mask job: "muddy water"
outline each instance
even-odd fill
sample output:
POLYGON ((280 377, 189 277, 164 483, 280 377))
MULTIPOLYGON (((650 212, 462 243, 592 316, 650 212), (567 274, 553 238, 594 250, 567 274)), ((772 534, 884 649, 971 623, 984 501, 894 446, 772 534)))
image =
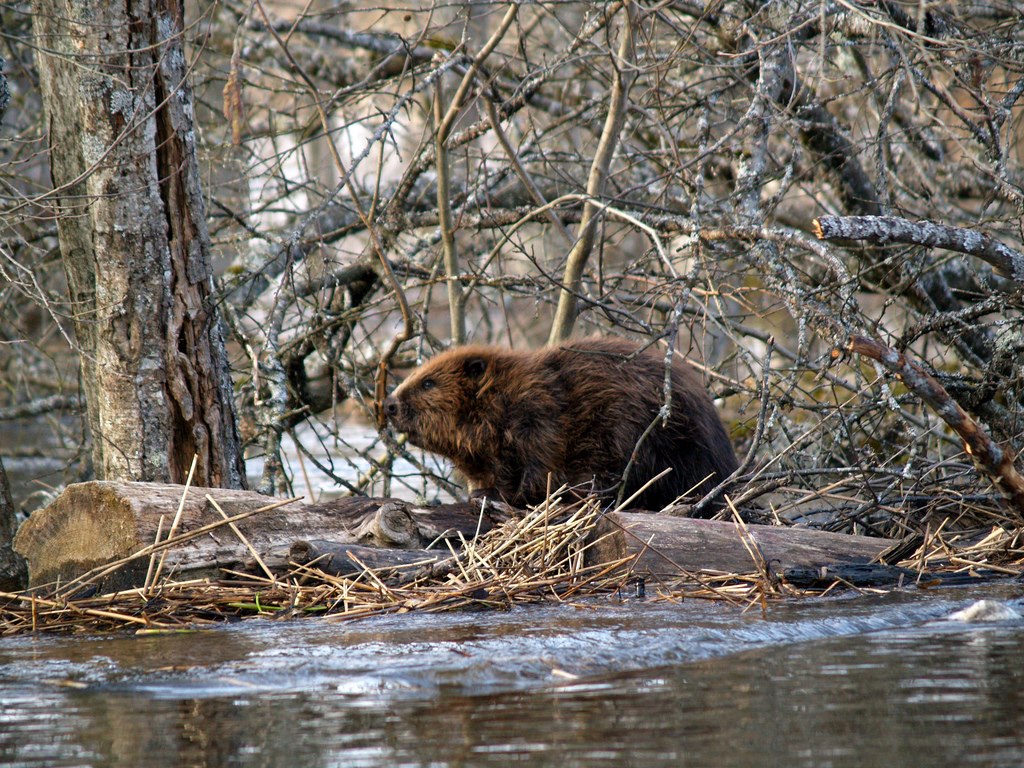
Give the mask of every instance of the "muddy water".
POLYGON ((1022 611, 1020 585, 1004 585, 980 591, 949 590, 797 601, 773 606, 763 615, 720 605, 587 602, 578 606, 528 607, 507 612, 432 616, 404 615, 355 623, 258 621, 200 632, 155 636, 0 638, 0 766, 503 766, 517 764, 535 766, 1018 766, 1024 764, 1024 620, 953 622, 944 617, 983 596, 1022 611))

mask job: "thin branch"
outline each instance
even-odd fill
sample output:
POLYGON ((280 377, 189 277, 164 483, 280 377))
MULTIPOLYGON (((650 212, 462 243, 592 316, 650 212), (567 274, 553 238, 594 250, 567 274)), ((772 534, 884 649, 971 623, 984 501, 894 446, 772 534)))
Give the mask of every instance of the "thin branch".
POLYGON ((544 209, 547 218, 570 247, 574 244, 575 238, 552 208, 547 207, 547 201, 539 188, 524 168, 515 149, 501 125, 501 120, 493 101, 484 94, 481 99, 484 105, 486 115, 497 138, 512 166, 513 170, 522 183, 535 203, 544 209))
POLYGON ((455 244, 454 227, 451 208, 450 165, 447 144, 451 129, 463 106, 470 89, 481 67, 503 38, 518 14, 518 3, 511 3, 499 26, 471 62, 453 96, 446 112, 443 107, 444 93, 441 78, 436 82, 434 104, 438 215, 439 213, 443 257, 447 278, 452 343, 458 345, 466 342, 465 307, 467 292, 462 289, 458 279, 459 267, 455 244))
POLYGON ((459 267, 451 205, 450 160, 446 142, 450 122, 446 120, 443 110, 444 92, 442 79, 438 78, 435 84, 434 105, 434 115, 436 124, 435 137, 437 204, 443 261, 447 278, 447 287, 449 306, 451 340, 454 345, 464 344, 466 340, 465 305, 467 294, 458 281, 459 267))
POLYGON ((978 467, 1004 495, 1010 507, 1024 520, 1024 479, 1014 466, 1014 451, 1000 447, 974 419, 956 403, 941 384, 919 364, 874 339, 858 336, 850 336, 842 350, 833 350, 833 359, 848 354, 858 354, 877 361, 933 409, 963 441, 964 449, 975 461, 978 467))
MULTIPOLYGON (((587 187, 587 196, 594 200, 601 198, 609 173, 610 166, 625 122, 630 87, 636 76, 635 65, 634 37, 637 20, 636 4, 628 1, 625 5, 626 17, 621 30, 622 37, 617 55, 613 63, 613 78, 606 121, 590 171, 587 187)), ((568 338, 574 325, 578 307, 576 296, 580 289, 583 269, 589 257, 596 239, 598 207, 589 200, 585 205, 576 243, 567 258, 558 304, 549 337, 549 343, 557 343, 568 338)))

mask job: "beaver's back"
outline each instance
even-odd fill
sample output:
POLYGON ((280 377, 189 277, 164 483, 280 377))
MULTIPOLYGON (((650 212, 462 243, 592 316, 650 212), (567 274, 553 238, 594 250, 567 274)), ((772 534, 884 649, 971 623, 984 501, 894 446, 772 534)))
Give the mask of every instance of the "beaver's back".
POLYGON ((673 470, 641 495, 632 506, 658 510, 684 494, 704 494, 737 468, 734 452, 714 404, 695 371, 678 354, 673 359, 670 381, 671 392, 670 413, 666 424, 658 417, 665 402, 666 372, 664 354, 655 348, 642 351, 640 346, 625 340, 590 338, 545 350, 545 365, 552 370, 566 394, 566 477, 583 481, 592 476, 606 487, 617 483, 635 450, 624 499, 666 468, 673 470), (636 446, 649 427, 648 435, 636 446))

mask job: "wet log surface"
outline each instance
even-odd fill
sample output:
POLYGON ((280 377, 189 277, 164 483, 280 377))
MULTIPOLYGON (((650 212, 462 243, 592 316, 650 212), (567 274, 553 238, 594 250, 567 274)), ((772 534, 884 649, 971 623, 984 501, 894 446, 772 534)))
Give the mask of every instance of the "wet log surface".
POLYGON ((825 588, 837 582, 864 587, 918 584, 924 586, 956 586, 976 583, 980 580, 992 580, 1005 578, 1007 574, 1001 571, 974 567, 969 571, 928 573, 891 565, 877 564, 850 564, 811 568, 805 567, 793 567, 784 569, 782 575, 790 585, 803 588, 818 589, 825 588))
MULTIPOLYGON (((186 495, 176 533, 191 537, 167 549, 163 572, 181 578, 218 577, 226 570, 254 570, 258 558, 272 571, 283 572, 293 564, 309 563, 339 575, 364 569, 444 561, 452 556, 445 538, 457 546, 460 537, 469 540, 519 513, 505 506, 473 502, 426 507, 394 499, 346 498, 319 504, 290 503, 267 511, 266 506, 280 502, 253 492, 192 488, 186 495), (209 528, 225 519, 214 503, 235 520, 238 533, 225 525, 209 528)), ((868 564, 894 542, 792 527, 740 526, 730 522, 692 519, 640 512, 607 515, 593 535, 600 541, 589 550, 588 562, 606 562, 637 554, 633 572, 642 576, 675 577, 691 572, 750 573, 758 571, 761 558, 777 574, 793 568, 809 569, 868 564)), ((90 482, 69 486, 50 506, 33 514, 18 532, 13 547, 28 561, 31 587, 68 580, 152 546, 159 534, 165 539, 183 496, 183 486, 143 483, 90 482)), ((101 583, 108 590, 142 585, 151 557, 137 557, 101 583)))

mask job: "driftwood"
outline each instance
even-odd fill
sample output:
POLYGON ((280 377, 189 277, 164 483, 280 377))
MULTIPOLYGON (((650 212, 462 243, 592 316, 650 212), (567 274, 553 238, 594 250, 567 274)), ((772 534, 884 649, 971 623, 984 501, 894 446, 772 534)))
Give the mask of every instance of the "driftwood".
POLYGON ((610 538, 608 546, 600 555, 601 559, 612 560, 614 554, 639 554, 634 570, 640 573, 671 577, 687 572, 751 573, 757 570, 760 559, 775 573, 796 566, 817 567, 829 565, 869 563, 894 543, 890 540, 832 533, 803 528, 756 525, 741 527, 731 522, 682 518, 650 513, 625 513, 608 517, 611 523, 622 528, 623 536, 610 538))
MULTIPOLYGON (((162 573, 187 578, 219 577, 226 570, 286 570, 291 559, 290 548, 297 541, 331 540, 334 544, 384 548, 375 562, 386 565, 388 551, 422 548, 439 539, 461 535, 470 538, 489 529, 506 516, 496 511, 481 518, 473 505, 416 506, 393 500, 349 498, 318 505, 286 504, 254 492, 221 489, 191 488, 186 495, 184 486, 148 483, 89 482, 71 485, 49 506, 34 513, 19 529, 13 547, 29 564, 29 587, 68 582, 140 552, 144 553, 102 578, 102 589, 112 590, 141 586, 152 576, 153 562, 163 557, 162 573), (173 526, 174 546, 153 545, 168 538, 173 526), (176 526, 173 522, 180 504, 182 509, 176 526), (224 522, 227 515, 238 532, 224 522)), ((406 562, 403 556, 394 556, 395 563, 406 562)))
MULTIPOLYGON (((190 535, 224 519, 207 497, 211 497, 226 515, 239 518, 234 524, 257 550, 271 546, 283 536, 294 536, 296 531, 317 532, 320 522, 315 513, 297 513, 297 505, 267 514, 256 513, 277 501, 253 492, 218 489, 191 488, 183 498, 183 486, 148 483, 87 482, 68 486, 49 506, 34 513, 19 529, 14 540, 14 549, 28 561, 30 588, 53 582, 65 583, 94 569, 123 559, 154 545, 158 538, 167 539, 181 503, 181 512, 174 535, 190 535)), ((221 525, 164 550, 163 574, 187 573, 196 577, 219 576, 222 568, 239 564, 247 548, 229 527, 221 525)), ((111 590, 144 584, 152 559, 159 561, 160 550, 152 557, 138 557, 127 563, 102 584, 111 590)))
MULTIPOLYGON (((18 532, 13 546, 28 562, 31 587, 58 582, 65 584, 86 574, 95 585, 107 590, 139 586, 153 582, 155 565, 163 556, 162 573, 184 578, 216 577, 226 570, 269 570, 280 574, 295 564, 310 564, 338 574, 379 567, 437 564, 451 557, 451 549, 440 541, 469 539, 516 514, 515 509, 476 502, 425 508, 395 499, 350 498, 314 505, 277 502, 254 492, 189 488, 171 546, 153 543, 166 540, 185 490, 181 486, 140 483, 90 482, 69 486, 50 506, 33 514, 18 532), (103 567, 127 560, 106 574, 103 567), (233 519, 232 528, 224 522, 224 515, 233 519)), ((676 577, 689 572, 749 573, 759 570, 762 560, 773 571, 868 563, 879 556, 892 541, 795 528, 767 526, 740 527, 730 522, 689 519, 646 513, 608 514, 592 535, 595 541, 588 551, 589 563, 605 563, 636 554, 633 573, 647 577, 676 577)))

